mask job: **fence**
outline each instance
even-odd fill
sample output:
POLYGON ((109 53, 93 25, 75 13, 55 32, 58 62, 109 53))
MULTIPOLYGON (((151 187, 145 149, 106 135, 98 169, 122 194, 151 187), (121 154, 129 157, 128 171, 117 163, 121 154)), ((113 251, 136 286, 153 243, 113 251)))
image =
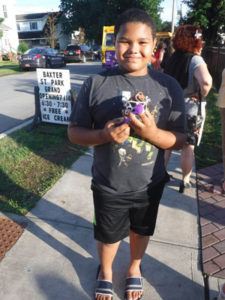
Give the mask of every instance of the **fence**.
POLYGON ((213 78, 213 83, 216 89, 218 90, 220 86, 221 82, 221 76, 222 72, 225 67, 225 47, 206 47, 203 51, 202 55, 206 62, 210 73, 213 78))

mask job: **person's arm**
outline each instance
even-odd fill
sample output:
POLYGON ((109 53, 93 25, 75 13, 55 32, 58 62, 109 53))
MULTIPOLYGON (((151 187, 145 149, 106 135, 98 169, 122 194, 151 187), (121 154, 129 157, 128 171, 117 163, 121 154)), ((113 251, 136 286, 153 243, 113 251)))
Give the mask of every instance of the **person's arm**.
POLYGON ((161 63, 163 59, 165 53, 165 49, 162 48, 159 54, 159 63, 161 63))
POLYGON ((119 126, 117 125, 117 121, 111 120, 113 121, 108 121, 103 129, 89 129, 82 127, 76 126, 75 124, 71 123, 69 124, 68 129, 68 137, 71 143, 86 146, 92 146, 99 145, 111 142, 122 143, 129 137, 130 133, 130 129, 128 125, 129 124, 123 124, 119 126))
POLYGON ((209 72, 206 64, 204 63, 205 64, 201 64, 195 69, 194 74, 194 76, 197 80, 199 84, 201 91, 201 95, 204 97, 206 97, 208 94, 212 86, 212 78, 209 72))
POLYGON ((165 150, 166 149, 181 149, 184 144, 186 140, 186 135, 182 133, 173 131, 168 131, 160 129, 157 127, 153 117, 149 112, 145 112, 144 114, 139 115, 141 119, 141 120, 136 119, 138 118, 133 114, 131 112, 129 116, 130 120, 130 125, 134 130, 141 138, 158 147, 165 150))

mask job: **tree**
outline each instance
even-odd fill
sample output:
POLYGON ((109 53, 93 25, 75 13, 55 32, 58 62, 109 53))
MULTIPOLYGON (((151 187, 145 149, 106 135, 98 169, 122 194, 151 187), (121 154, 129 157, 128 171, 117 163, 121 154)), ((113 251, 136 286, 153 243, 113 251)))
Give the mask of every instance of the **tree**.
POLYGON ((25 53, 29 48, 28 44, 25 42, 23 41, 19 43, 18 48, 18 53, 21 54, 25 53))
POLYGON ((170 21, 165 21, 161 24, 160 31, 170 32, 171 31, 171 27, 172 25, 170 21))
POLYGON ((183 0, 183 3, 187 4, 190 9, 186 17, 181 20, 180 22, 193 24, 198 25, 203 29, 203 33, 207 43, 212 45, 216 42, 218 33, 220 29, 224 24, 225 16, 225 1, 223 0, 183 0))
POLYGON ((140 8, 145 10, 151 15, 157 26, 161 26, 160 13, 161 9, 160 4, 163 0, 61 0, 61 4, 60 7, 63 14, 61 18, 61 23, 63 24, 64 30, 67 34, 79 29, 79 27, 85 29, 86 39, 90 41, 94 40, 100 44, 102 36, 102 29, 104 25, 113 25, 115 22, 115 20, 120 13, 129 8, 134 7, 140 8))
POLYGON ((57 24, 59 20, 61 13, 62 12, 51 12, 53 13, 49 13, 46 24, 45 29, 45 36, 47 37, 48 41, 49 44, 51 48, 55 48, 57 44, 57 24))

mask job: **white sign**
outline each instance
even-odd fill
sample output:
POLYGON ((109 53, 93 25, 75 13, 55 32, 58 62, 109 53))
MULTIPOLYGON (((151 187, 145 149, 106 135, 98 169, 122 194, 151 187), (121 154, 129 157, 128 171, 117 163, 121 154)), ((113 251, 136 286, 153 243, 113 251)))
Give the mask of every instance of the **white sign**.
POLYGON ((70 74, 69 70, 47 69, 37 69, 37 75, 39 91, 40 106, 41 116, 41 120, 44 122, 63 124, 69 124, 69 118, 71 111, 71 95, 70 91, 71 87, 70 82, 70 74))

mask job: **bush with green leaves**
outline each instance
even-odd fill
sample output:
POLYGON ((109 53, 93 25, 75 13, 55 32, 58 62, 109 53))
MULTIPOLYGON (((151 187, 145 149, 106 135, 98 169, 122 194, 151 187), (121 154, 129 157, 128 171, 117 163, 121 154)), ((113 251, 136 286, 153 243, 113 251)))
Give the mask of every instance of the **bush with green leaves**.
POLYGON ((20 42, 18 48, 18 53, 22 54, 26 52, 29 48, 28 44, 25 42, 20 42))

